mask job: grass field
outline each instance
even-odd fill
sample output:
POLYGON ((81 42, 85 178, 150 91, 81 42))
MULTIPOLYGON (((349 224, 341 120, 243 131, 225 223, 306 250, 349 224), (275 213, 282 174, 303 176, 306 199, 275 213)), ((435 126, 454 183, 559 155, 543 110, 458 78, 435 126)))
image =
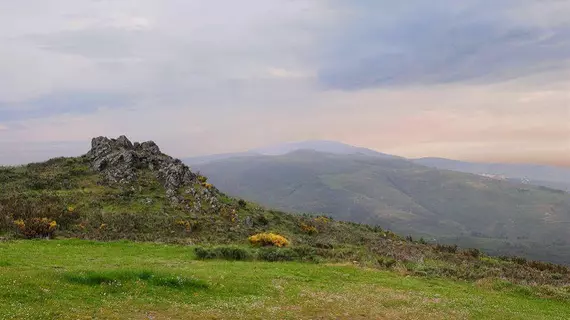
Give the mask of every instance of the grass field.
POLYGON ((288 262, 235 262, 216 260, 204 261, 196 260, 192 247, 130 242, 93 242, 77 240, 52 240, 48 241, 28 241, 0 242, 0 319, 443 319, 570 319, 570 309, 568 302, 537 298, 519 287, 500 286, 495 282, 456 282, 449 280, 407 277, 394 272, 365 269, 349 265, 334 265, 288 262))

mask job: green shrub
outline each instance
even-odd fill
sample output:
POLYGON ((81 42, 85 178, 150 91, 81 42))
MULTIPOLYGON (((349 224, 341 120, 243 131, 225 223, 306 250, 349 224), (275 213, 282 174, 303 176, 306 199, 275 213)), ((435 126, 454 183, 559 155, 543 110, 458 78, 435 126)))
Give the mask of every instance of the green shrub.
POLYGON ((318 255, 316 248, 315 248, 308 246, 297 246, 290 249, 294 251, 294 252, 299 260, 304 261, 314 262, 318 262, 322 261, 322 257, 318 255))
POLYGON ((195 247, 194 251, 198 259, 216 259, 217 257, 215 250, 212 248, 199 247, 195 247))
POLYGON ((397 261, 395 259, 387 257, 379 257, 377 260, 378 264, 382 267, 386 268, 390 268, 394 266, 395 265, 397 261))
POLYGON ((247 249, 238 247, 236 246, 224 246, 220 247, 214 248, 217 253, 218 257, 223 259, 230 260, 248 260, 252 257, 251 253, 247 249))
POLYGON ((330 241, 324 240, 319 240, 315 242, 314 245, 316 248, 325 249, 332 249, 334 248, 334 244, 330 241))
POLYGON ((218 246, 216 247, 197 247, 194 249, 196 256, 200 259, 213 259, 236 260, 247 260, 252 259, 253 256, 251 252, 247 249, 235 246, 218 246))
POLYGON ((266 261, 274 262, 279 261, 292 261, 298 258, 297 253, 293 250, 289 248, 264 247, 259 249, 258 254, 258 259, 266 261))

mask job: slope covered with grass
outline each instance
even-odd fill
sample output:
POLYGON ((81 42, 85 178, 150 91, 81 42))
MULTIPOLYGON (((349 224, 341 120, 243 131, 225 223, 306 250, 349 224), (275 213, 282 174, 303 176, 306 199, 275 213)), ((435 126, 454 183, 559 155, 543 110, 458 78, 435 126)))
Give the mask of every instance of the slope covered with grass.
POLYGON ((569 319, 568 301, 542 298, 536 290, 499 281, 467 282, 425 277, 406 276, 402 271, 383 271, 344 264, 315 264, 292 262, 281 263, 240 261, 196 260, 192 247, 186 246, 124 242, 96 242, 73 240, 53 240, 49 241, 20 241, 0 243, 0 319, 249 319, 569 319))

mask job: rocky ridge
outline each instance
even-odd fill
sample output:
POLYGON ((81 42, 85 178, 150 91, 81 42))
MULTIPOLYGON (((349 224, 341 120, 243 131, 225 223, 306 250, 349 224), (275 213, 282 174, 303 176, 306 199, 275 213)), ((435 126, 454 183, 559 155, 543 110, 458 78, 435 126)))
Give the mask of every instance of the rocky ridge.
MULTIPOLYGON (((180 160, 162 153, 156 143, 152 141, 132 143, 126 136, 122 135, 116 139, 101 136, 92 139, 91 148, 87 155, 93 169, 101 174, 103 184, 129 184, 137 181, 137 171, 147 169, 152 171, 163 185, 166 191, 166 196, 175 204, 180 203, 182 198, 179 194, 180 188, 185 188, 184 192, 202 200, 206 200, 212 208, 216 207, 217 199, 214 194, 218 191, 210 185, 203 188, 195 188, 197 184, 204 184, 199 175, 195 174, 180 160)), ((194 208, 198 210, 198 204, 194 202, 194 208)))

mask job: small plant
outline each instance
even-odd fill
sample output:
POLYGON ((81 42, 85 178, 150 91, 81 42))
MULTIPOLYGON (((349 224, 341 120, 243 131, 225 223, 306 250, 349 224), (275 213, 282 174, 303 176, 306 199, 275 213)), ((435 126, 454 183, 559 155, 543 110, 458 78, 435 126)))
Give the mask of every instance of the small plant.
POLYGON ((175 225, 182 228, 186 231, 189 232, 193 230, 196 226, 196 224, 190 221, 184 220, 176 220, 175 223, 175 225))
POLYGON ((316 227, 311 225, 308 225, 304 223, 301 223, 301 230, 306 233, 310 235, 313 235, 318 233, 318 231, 316 227))
POLYGON ((292 261, 298 258, 298 254, 294 251, 288 248, 274 248, 268 247, 270 248, 261 248, 258 254, 258 258, 261 260, 273 262, 280 261, 292 261))
POLYGON ((314 221, 318 223, 322 223, 325 224, 331 222, 331 219, 325 216, 319 216, 314 218, 314 221))
POLYGON ((241 208, 246 208, 247 204, 245 200, 241 199, 239 199, 238 202, 238 206, 241 208))
POLYGON ((251 252, 246 249, 235 246, 221 246, 217 247, 197 247, 194 249, 196 256, 200 259, 214 259, 237 260, 251 260, 252 256, 251 252))
POLYGON ((379 257, 377 260, 378 264, 382 267, 386 268, 390 268, 394 266, 395 265, 397 261, 395 259, 386 257, 379 257))
POLYGON ((478 249, 474 248, 470 248, 468 249, 463 251, 463 254, 469 256, 476 258, 480 257, 481 255, 481 251, 478 249))
POLYGON ((272 233, 259 233, 261 234, 256 234, 249 237, 248 239, 251 244, 257 246, 269 246, 284 247, 288 245, 289 241, 284 237, 280 235, 272 233))
POLYGON ((203 184, 207 182, 208 178, 204 176, 200 176, 202 175, 198 176, 198 181, 203 184))
POLYGON ((449 253, 456 253, 458 249, 458 246, 456 245, 452 245, 438 244, 435 246, 435 250, 440 252, 449 253))
POLYGON ((25 237, 29 239, 36 238, 51 238, 57 228, 57 222, 44 217, 45 218, 32 218, 24 220, 20 219, 16 220, 13 222, 19 233, 25 237))

